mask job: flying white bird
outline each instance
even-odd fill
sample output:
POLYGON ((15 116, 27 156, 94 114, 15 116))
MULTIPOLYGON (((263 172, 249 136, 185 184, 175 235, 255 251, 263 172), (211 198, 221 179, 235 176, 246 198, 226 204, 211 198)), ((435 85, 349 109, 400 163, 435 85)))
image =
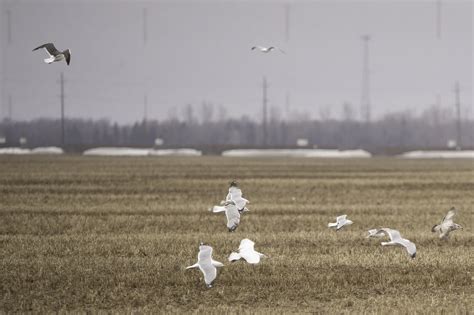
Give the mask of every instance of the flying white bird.
POLYGON ((336 223, 329 223, 328 226, 330 228, 336 228, 336 231, 347 225, 351 225, 353 222, 353 221, 346 219, 347 215, 341 215, 343 216, 338 216, 336 219, 336 223))
POLYGON ((250 210, 246 208, 246 206, 250 201, 242 197, 242 192, 240 188, 238 186, 237 182, 233 181, 232 181, 229 188, 228 193, 226 197, 226 201, 233 201, 237 207, 240 213, 241 212, 245 212, 250 210))
POLYGON ((44 48, 50 57, 44 60, 45 63, 51 64, 52 62, 56 62, 60 61, 65 60, 68 66, 70 64, 71 54, 70 48, 63 51, 58 51, 52 43, 46 43, 32 50, 35 51, 39 49, 44 48))
POLYGON ((231 262, 239 260, 242 258, 246 260, 248 263, 253 264, 257 264, 261 261, 259 260, 263 257, 267 257, 265 255, 254 250, 254 247, 255 243, 249 239, 243 239, 240 243, 239 250, 238 248, 239 253, 233 252, 231 253, 228 259, 231 262))
POLYGON ((263 53, 268 53, 274 50, 277 50, 277 48, 280 52, 285 53, 283 50, 277 47, 273 46, 269 47, 258 46, 254 46, 250 49, 252 50, 256 50, 256 49, 263 53))
POLYGON ((447 239, 451 231, 454 231, 459 229, 463 229, 464 228, 460 225, 453 222, 453 218, 457 211, 454 207, 452 207, 447 214, 443 219, 440 224, 436 225, 433 226, 432 231, 432 232, 436 232, 440 233, 439 237, 442 239, 447 239))
POLYGON ((186 269, 199 268, 204 275, 204 280, 207 287, 211 289, 213 281, 216 279, 217 271, 216 267, 221 267, 225 266, 221 263, 212 259, 212 252, 213 250, 211 246, 205 245, 202 242, 199 247, 198 262, 193 265, 186 267, 186 269))
POLYGON ((211 209, 208 209, 215 213, 220 212, 225 212, 227 220, 227 227, 229 231, 230 232, 234 232, 240 223, 240 212, 235 204, 232 200, 228 201, 225 201, 224 206, 215 206, 211 209))
POLYGON ((369 234, 366 238, 373 237, 379 237, 384 235, 384 234, 390 237, 390 242, 381 242, 381 246, 404 246, 411 258, 415 258, 416 254, 416 247, 414 243, 406 239, 402 238, 399 231, 393 229, 385 228, 380 229, 376 229, 368 230, 369 234))
POLYGON ((250 211, 246 206, 250 201, 242 197, 242 192, 240 188, 238 186, 237 182, 233 181, 232 181, 229 188, 228 193, 225 200, 221 201, 221 205, 219 206, 214 206, 213 208, 209 208, 209 211, 215 212, 216 213, 225 211, 225 207, 223 205, 227 202, 231 201, 234 202, 238 209, 240 213, 250 211))

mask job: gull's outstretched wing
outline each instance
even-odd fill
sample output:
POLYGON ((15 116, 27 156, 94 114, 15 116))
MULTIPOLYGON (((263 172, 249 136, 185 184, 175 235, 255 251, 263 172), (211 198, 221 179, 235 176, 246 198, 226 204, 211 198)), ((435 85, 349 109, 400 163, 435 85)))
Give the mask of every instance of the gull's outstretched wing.
POLYGON ((240 244, 239 249, 240 256, 245 259, 248 263, 253 264, 258 264, 262 255, 254 250, 254 247, 255 243, 249 239, 243 239, 240 244))
POLYGON ((285 51, 278 47, 274 46, 273 46, 268 49, 271 50, 269 49, 275 50, 279 50, 281 53, 286 54, 285 51))
POLYGON ((240 254, 248 263, 253 264, 258 264, 260 261, 260 254, 254 250, 244 249, 240 251, 240 254))
POLYGON ((64 54, 67 65, 71 64, 70 63, 71 57, 71 51, 68 49, 64 51, 63 54, 64 54))
POLYGON ((191 269, 199 267, 199 264, 198 263, 194 263, 196 264, 186 267, 186 269, 191 269))
POLYGON ((227 209, 223 206, 213 206, 215 207, 208 209, 214 213, 223 212, 227 209))
POLYGON ((222 267, 224 266, 223 263, 216 261, 211 258, 211 262, 213 266, 218 267, 222 267))
POLYGON ((243 209, 249 201, 246 199, 242 197, 242 192, 240 188, 233 186, 229 188, 228 198, 230 194, 230 200, 234 201, 238 209, 243 209))
POLYGON ((336 216, 336 220, 337 222, 344 221, 346 219, 347 215, 342 215, 337 217, 336 216))
POLYGON ((383 237, 384 235, 389 236, 388 232, 385 230, 391 230, 386 228, 381 228, 379 229, 370 229, 368 232, 367 238, 374 237, 383 237))
POLYGON ((412 242, 406 239, 403 239, 399 241, 400 244, 405 247, 407 251, 411 257, 411 258, 415 258, 416 254, 416 245, 412 242))
POLYGON ((55 56, 61 53, 55 48, 54 44, 50 43, 47 43, 42 45, 32 50, 35 51, 39 49, 44 48, 50 56, 55 56))
POLYGON ((453 223, 453 218, 456 213, 456 210, 453 206, 443 219, 441 223, 442 224, 449 223, 453 223))
POLYGON ((225 211, 227 219, 227 227, 231 233, 233 231, 236 229, 240 222, 240 214, 236 205, 231 203, 225 205, 226 210, 225 211))
POLYGON ((242 239, 239 246, 239 250, 244 249, 249 249, 254 250, 254 247, 255 243, 249 239, 245 238, 247 239, 242 239))
POLYGON ((389 236, 392 242, 393 241, 400 241, 402 238, 399 231, 397 230, 392 229, 388 228, 383 228, 379 230, 386 232, 384 233, 389 236))
POLYGON ((240 254, 235 252, 232 252, 229 257, 228 260, 231 262, 239 260, 242 258, 240 254))

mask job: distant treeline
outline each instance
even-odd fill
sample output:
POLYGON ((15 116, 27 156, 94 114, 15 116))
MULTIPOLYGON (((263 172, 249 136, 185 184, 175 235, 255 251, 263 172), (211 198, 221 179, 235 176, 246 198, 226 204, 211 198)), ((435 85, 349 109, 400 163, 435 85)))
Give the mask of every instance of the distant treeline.
MULTIPOLYGON (((267 125, 267 136, 265 141, 262 123, 245 116, 239 119, 221 118, 221 120, 197 119, 189 115, 182 118, 169 118, 163 121, 151 120, 122 125, 105 120, 65 119, 65 147, 67 151, 79 152, 84 149, 97 146, 121 146, 154 147, 156 138, 162 138, 164 147, 191 147, 211 151, 218 151, 222 149, 236 147, 295 147, 298 138, 307 138, 310 147, 349 149, 362 148, 375 153, 393 153, 410 149, 446 148, 448 141, 457 139, 457 121, 447 112, 432 108, 417 116, 404 112, 388 114, 380 119, 367 124, 348 117, 337 119, 332 118, 305 120, 302 116, 295 120, 269 119, 267 125)), ((20 138, 26 138, 25 147, 51 146, 61 146, 61 121, 57 119, 37 119, 30 121, 12 121, 5 119, 0 124, 0 135, 5 141, 1 146, 20 146, 20 138)), ((474 120, 462 120, 461 129, 461 143, 464 148, 474 148, 474 120)))

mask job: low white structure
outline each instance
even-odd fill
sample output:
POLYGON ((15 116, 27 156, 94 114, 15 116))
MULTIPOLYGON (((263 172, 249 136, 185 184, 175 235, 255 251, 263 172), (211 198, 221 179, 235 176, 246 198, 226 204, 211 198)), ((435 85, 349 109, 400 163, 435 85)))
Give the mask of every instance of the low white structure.
POLYGON ((306 147, 310 144, 309 143, 308 139, 304 138, 299 138, 296 143, 298 147, 306 147))
POLYGON ((133 148, 117 147, 98 147, 100 148, 95 148, 87 150, 83 152, 83 155, 90 156, 147 156, 149 153, 150 149, 133 148))
POLYGON ((197 150, 184 148, 180 149, 163 149, 157 150, 145 148, 135 148, 113 147, 98 147, 100 148, 95 148, 84 151, 82 155, 93 156, 201 156, 202 152, 197 150))
POLYGON ((53 155, 57 155, 64 154, 64 152, 62 148, 58 147, 38 147, 31 150, 31 154, 38 154, 53 155))
POLYGON ((222 152, 222 156, 233 157, 297 157, 320 158, 369 158, 372 156, 369 152, 362 150, 335 150, 313 149, 237 149, 235 150, 230 150, 222 152))
POLYGON ((26 149, 15 147, 9 147, 7 148, 0 148, 0 155, 24 155, 29 154, 32 152, 28 149, 26 149))
POLYGON ((417 159, 421 159, 454 158, 465 158, 470 159, 474 158, 474 150, 461 150, 457 151, 451 150, 446 150, 442 151, 414 151, 406 152, 397 156, 401 158, 417 159))
POLYGON ((184 148, 180 149, 167 149, 151 150, 149 151, 149 155, 156 156, 201 156, 203 152, 194 149, 184 148))

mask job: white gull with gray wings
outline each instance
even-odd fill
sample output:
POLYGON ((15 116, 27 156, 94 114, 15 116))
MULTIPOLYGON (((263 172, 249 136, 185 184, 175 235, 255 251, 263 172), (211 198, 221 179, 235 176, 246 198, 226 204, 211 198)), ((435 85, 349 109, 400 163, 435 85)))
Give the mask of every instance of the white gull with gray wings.
POLYGON ((42 48, 46 49, 44 50, 49 54, 49 58, 45 59, 44 58, 44 62, 49 64, 54 62, 58 62, 64 60, 66 61, 67 65, 70 65, 71 53, 70 49, 67 49, 61 52, 62 51, 57 50, 53 43, 46 43, 32 50, 35 51, 42 48))
POLYGON ((237 252, 232 252, 229 257, 228 260, 232 262, 235 261, 240 260, 241 258, 245 259, 248 263, 253 264, 259 264, 261 257, 267 257, 263 254, 256 251, 255 251, 254 247, 255 243, 249 239, 242 239, 238 250, 238 254, 237 252))
POLYGON ((341 215, 336 218, 336 222, 334 223, 328 223, 328 227, 331 228, 335 228, 336 230, 336 231, 347 225, 351 225, 354 222, 348 219, 347 220, 347 215, 341 215))
POLYGON ((225 266, 221 263, 212 259, 212 252, 213 250, 211 246, 205 245, 202 242, 199 247, 198 262, 192 265, 185 268, 188 269, 199 268, 203 274, 205 283, 208 288, 212 287, 212 282, 216 279, 217 275, 217 267, 221 267, 225 266))
POLYGON ((389 236, 391 242, 381 242, 381 246, 400 246, 404 247, 407 251, 411 258, 415 258, 416 254, 416 247, 414 243, 408 240, 403 238, 398 230, 387 228, 382 228, 380 229, 373 229, 369 230, 367 238, 374 237, 380 237, 384 235, 389 236))
POLYGON ((460 225, 453 222, 453 218, 457 211, 454 207, 452 207, 440 223, 432 227, 432 232, 438 232, 441 239, 447 239, 449 235, 450 232, 460 229, 464 228, 460 225))

